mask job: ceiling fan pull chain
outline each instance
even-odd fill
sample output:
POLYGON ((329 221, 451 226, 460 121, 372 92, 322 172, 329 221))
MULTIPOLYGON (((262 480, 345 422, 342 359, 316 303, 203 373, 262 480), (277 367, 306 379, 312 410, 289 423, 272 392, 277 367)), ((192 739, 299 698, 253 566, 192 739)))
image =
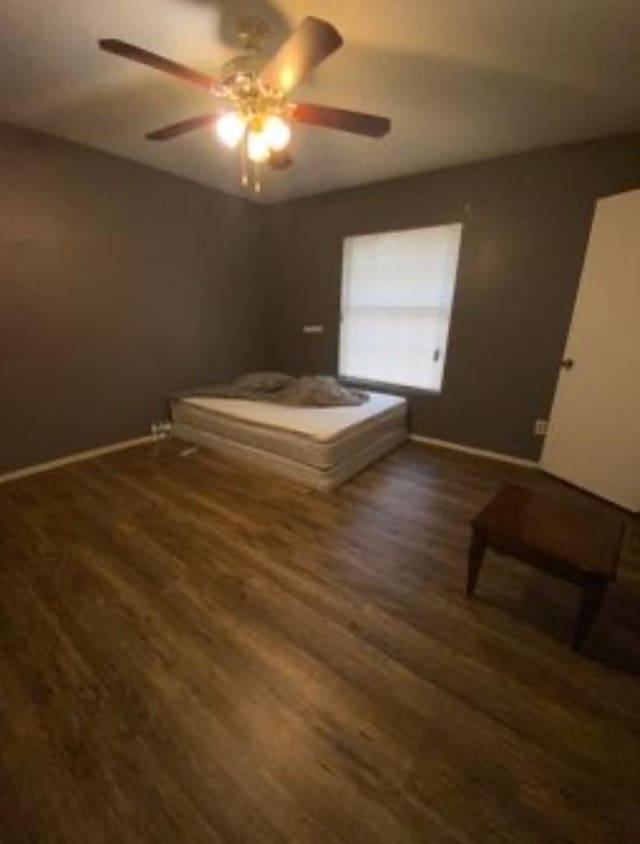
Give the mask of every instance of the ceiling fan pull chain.
POLYGON ((241 182, 243 187, 248 187, 249 183, 248 165, 247 136, 245 132, 241 146, 241 182))

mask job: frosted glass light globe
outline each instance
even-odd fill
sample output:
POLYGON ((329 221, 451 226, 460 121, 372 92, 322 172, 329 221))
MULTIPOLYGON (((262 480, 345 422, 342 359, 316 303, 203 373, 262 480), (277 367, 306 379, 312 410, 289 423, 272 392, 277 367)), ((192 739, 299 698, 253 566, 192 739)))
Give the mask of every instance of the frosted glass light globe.
POLYGON ((266 161, 270 154, 270 148, 266 133, 262 131, 258 132, 250 131, 247 140, 247 154, 250 160, 254 162, 259 163, 266 161))
POLYGON ((235 112, 228 112, 219 118, 215 124, 217 136, 224 145, 232 149, 238 146, 244 134, 246 127, 246 122, 240 115, 235 112))
POLYGON ((291 136, 291 130, 287 123, 280 117, 275 115, 268 117, 263 128, 266 135, 269 146, 273 151, 281 151, 285 149, 289 143, 291 136))

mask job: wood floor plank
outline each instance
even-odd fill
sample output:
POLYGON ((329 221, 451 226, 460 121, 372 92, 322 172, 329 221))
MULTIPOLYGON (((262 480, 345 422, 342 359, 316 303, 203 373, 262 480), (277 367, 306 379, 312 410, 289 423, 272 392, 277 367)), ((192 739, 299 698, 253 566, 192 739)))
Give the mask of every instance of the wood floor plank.
POLYGON ((640 840, 640 640, 640 541, 633 525, 623 554, 621 574, 583 657, 566 648, 576 600, 574 592, 508 559, 489 556, 477 599, 463 597, 469 521, 502 483, 515 480, 594 507, 594 502, 536 472, 408 445, 329 496, 316 493, 205 451, 181 458, 181 444, 170 442, 114 454, 0 487, 0 838, 3 842, 150 841, 274 844, 415 844, 634 842, 640 840))

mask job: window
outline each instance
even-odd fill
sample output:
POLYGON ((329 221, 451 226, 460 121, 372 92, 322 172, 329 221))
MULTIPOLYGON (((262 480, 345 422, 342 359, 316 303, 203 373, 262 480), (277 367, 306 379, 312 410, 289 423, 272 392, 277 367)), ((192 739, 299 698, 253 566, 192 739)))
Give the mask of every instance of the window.
POLYGON ((404 231, 353 237, 344 240, 339 367, 341 376, 437 391, 441 389, 462 228, 461 223, 404 231))

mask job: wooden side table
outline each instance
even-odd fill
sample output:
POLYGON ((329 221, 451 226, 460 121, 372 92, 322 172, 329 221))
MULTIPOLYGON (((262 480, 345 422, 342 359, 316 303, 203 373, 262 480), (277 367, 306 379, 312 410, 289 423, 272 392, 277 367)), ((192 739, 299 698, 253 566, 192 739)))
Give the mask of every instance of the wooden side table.
POLYGON ((556 577, 582 587, 582 598, 575 625, 573 647, 576 651, 584 642, 598 613, 609 583, 614 580, 625 529, 625 517, 603 507, 601 511, 595 512, 572 508, 541 493, 515 486, 509 486, 502 489, 472 522, 472 537, 469 550, 468 565, 467 595, 471 596, 474 592, 486 548, 490 548, 499 553, 515 557, 556 577))

